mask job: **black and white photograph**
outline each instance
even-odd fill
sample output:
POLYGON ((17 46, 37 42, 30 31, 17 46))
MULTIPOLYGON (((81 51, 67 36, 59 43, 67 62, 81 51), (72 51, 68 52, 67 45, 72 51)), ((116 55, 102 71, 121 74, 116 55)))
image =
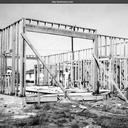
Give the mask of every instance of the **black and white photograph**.
POLYGON ((71 0, 66 1, 54 0, 48 3, 0 3, 0 128, 128 128, 128 4, 104 3, 75 3, 71 0))

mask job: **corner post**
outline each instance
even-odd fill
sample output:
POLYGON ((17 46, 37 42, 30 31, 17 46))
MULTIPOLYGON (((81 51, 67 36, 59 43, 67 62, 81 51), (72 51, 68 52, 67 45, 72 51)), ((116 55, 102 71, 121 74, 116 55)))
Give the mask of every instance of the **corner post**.
MULTIPOLYGON (((98 69, 97 64, 94 59, 93 64, 94 64, 93 67, 93 93, 95 94, 99 94, 99 89, 98 76, 98 69)), ((93 51, 96 57, 98 58, 98 42, 97 31, 94 32, 95 36, 95 39, 93 41, 93 47, 94 45, 93 50, 95 51, 93 51)))
POLYGON ((15 59, 16 61, 15 56, 16 42, 16 34, 15 36, 16 32, 16 27, 14 24, 12 27, 12 82, 10 95, 15 95, 15 65, 16 67, 15 62, 16 62, 15 59))
MULTIPOLYGON (((25 40, 21 38, 20 51, 21 55, 20 53, 20 68, 21 66, 20 71, 20 94, 21 98, 23 96, 25 96, 25 92, 26 80, 26 47, 25 40)), ((23 28, 22 27, 23 30, 24 35, 26 31, 25 24, 25 20, 27 19, 23 18, 22 20, 23 24, 22 26, 23 28)))

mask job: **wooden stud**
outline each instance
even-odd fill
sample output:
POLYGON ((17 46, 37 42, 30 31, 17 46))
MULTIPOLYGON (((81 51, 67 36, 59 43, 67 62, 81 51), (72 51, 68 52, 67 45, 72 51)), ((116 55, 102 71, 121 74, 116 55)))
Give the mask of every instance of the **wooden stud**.
POLYGON ((107 37, 105 35, 105 56, 107 56, 107 37))
POLYGON ((80 83, 80 52, 78 50, 77 54, 78 52, 78 62, 77 60, 78 64, 78 72, 77 77, 78 75, 78 80, 80 83))
MULTIPOLYGON (((93 82, 93 92, 97 94, 99 93, 98 80, 98 74, 97 63, 95 61, 95 59, 93 63, 94 63, 93 66, 94 66, 93 69, 94 67, 93 72, 94 77, 93 82)), ((94 40, 93 39, 93 43, 94 47, 93 46, 94 50, 94 53, 97 58, 98 58, 98 48, 97 35, 94 40)), ((96 36, 97 34, 97 32, 95 32, 96 36)))
POLYGON ((3 49, 2 47, 2 52, 3 58, 2 59, 3 61, 2 70, 3 68, 2 73, 3 78, 2 81, 2 93, 4 93, 4 89, 5 79, 4 81, 5 78, 5 74, 4 76, 5 71, 4 73, 5 69, 5 65, 4 64, 5 60, 4 56, 5 58, 4 54, 5 46, 5 41, 4 43, 5 39, 4 37, 5 33, 5 30, 3 30, 2 43, 3 49))
MULTIPOLYGON (((26 48, 25 39, 24 41, 21 37, 20 48, 20 68, 21 66, 20 71, 20 94, 18 95, 22 96, 20 97, 25 96, 25 92, 26 78, 26 48)), ((25 19, 22 19, 22 27, 21 25, 22 29, 21 31, 24 33, 26 32, 25 21, 25 19)))
POLYGON ((127 63, 125 58, 124 60, 124 87, 125 89, 127 87, 126 82, 127 84, 126 80, 127 82, 127 63))
POLYGON ((37 61, 37 85, 39 85, 39 81, 40 69, 40 63, 38 58, 37 61))
MULTIPOLYGON (((4 61, 5 66, 4 64, 5 67, 4 71, 5 69, 4 73, 5 79, 4 92, 6 92, 7 88, 7 82, 6 81, 7 77, 6 79, 7 67, 7 60, 6 55, 4 56, 5 62, 4 61)), ((7 51, 7 29, 5 29, 5 54, 7 51)))
POLYGON ((73 76, 74 72, 73 70, 75 69, 73 68, 74 66, 74 46, 73 37, 71 37, 71 79, 72 87, 74 87, 74 74, 73 76))
POLYGON ((11 91, 10 95, 14 95, 15 93, 15 57, 16 43, 16 34, 15 36, 16 32, 16 27, 14 24, 12 27, 12 80, 11 91))
POLYGON ((121 59, 119 59, 120 66, 119 64, 120 68, 120 81, 119 88, 121 88, 121 84, 122 80, 121 77, 122 77, 121 73, 122 69, 121 66, 122 68, 121 63, 121 59))
POLYGON ((0 86, 0 92, 2 92, 2 88, 3 78, 3 67, 2 63, 3 59, 2 48, 3 50, 3 44, 2 46, 3 42, 3 31, 1 31, 0 36, 1 38, 0 43, 1 41, 0 46, 0 56, 1 54, 0 61, 1 59, 0 64, 1 66, 0 69, 1 67, 0 72, 1 76, 0 77, 1 78, 0 81, 1 85, 0 86))
MULTIPOLYGON (((43 84, 45 87, 46 83, 46 69, 45 66, 43 71, 44 77, 43 84)), ((44 61, 46 62, 46 57, 44 57, 44 61)))
POLYGON ((19 35, 20 37, 19 32, 19 23, 17 23, 17 32, 16 37, 17 35, 16 39, 17 37, 17 50, 16 48, 17 52, 17 59, 16 57, 17 61, 17 70, 16 79, 17 77, 16 82, 16 94, 18 97, 19 84, 19 35))

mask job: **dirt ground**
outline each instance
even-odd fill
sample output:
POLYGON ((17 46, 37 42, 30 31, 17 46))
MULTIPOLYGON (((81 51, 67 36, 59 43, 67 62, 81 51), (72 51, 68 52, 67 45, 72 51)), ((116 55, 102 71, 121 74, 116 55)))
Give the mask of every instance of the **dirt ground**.
POLYGON ((0 94, 0 128, 128 128, 128 104, 116 97, 111 98, 107 100, 99 101, 95 102, 89 101, 88 102, 82 101, 81 104, 86 107, 85 108, 77 106, 77 105, 65 99, 60 101, 51 103, 33 104, 26 104, 25 102, 25 98, 21 98, 12 96, 4 95, 0 94))

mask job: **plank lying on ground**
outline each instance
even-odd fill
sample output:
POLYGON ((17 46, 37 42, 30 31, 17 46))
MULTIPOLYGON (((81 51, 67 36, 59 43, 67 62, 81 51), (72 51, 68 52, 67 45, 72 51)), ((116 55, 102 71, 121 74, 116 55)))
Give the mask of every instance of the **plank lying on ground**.
MULTIPOLYGON (((35 93, 48 94, 62 94, 64 93, 60 90, 61 91, 57 90, 53 90, 48 88, 49 89, 45 89, 41 88, 43 89, 30 88, 26 88, 26 92, 31 93, 35 93)), ((80 91, 73 89, 67 89, 67 92, 72 93, 87 93, 87 91, 80 91)), ((100 90, 100 93, 106 93, 104 92, 108 93, 111 91, 108 90, 100 90)))
MULTIPOLYGON (((81 100, 89 101, 96 100, 100 100, 104 99, 105 96, 103 96, 107 94, 106 93, 101 95, 95 96, 92 95, 92 93, 69 93, 69 96, 74 100, 80 101, 81 100)), ((55 101, 56 102, 58 100, 64 99, 65 95, 64 97, 64 94, 57 94, 59 95, 55 94, 52 94, 48 95, 40 95, 40 102, 51 102, 55 101)), ((26 97, 26 103, 31 103, 38 102, 38 100, 39 100, 37 95, 33 96, 30 95, 26 97)))
MULTIPOLYGON (((38 93, 47 94, 54 94, 63 93, 63 91, 59 88, 61 87, 57 87, 51 86, 52 87, 46 86, 29 86, 31 87, 26 87, 26 92, 36 93, 40 92, 38 93)), ((81 92, 87 92, 83 89, 75 88, 69 88, 71 89, 66 89, 67 91, 72 93, 81 92)))

